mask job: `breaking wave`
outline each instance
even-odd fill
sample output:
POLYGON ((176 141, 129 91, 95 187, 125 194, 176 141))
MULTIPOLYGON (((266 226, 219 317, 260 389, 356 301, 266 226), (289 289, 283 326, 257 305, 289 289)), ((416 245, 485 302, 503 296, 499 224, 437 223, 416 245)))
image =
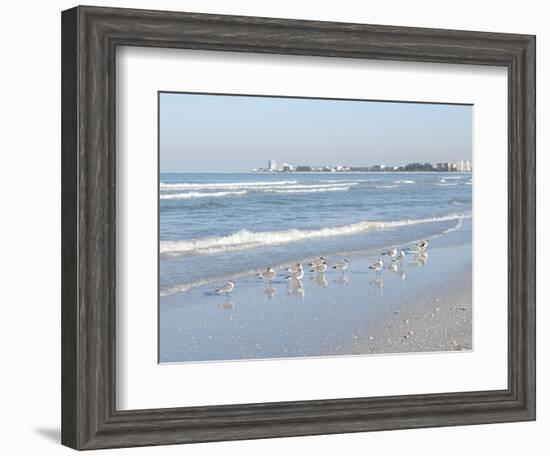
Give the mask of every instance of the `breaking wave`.
POLYGON ((204 192, 206 193, 198 192, 175 193, 169 194, 164 194, 160 195, 160 200, 177 199, 203 198, 208 197, 217 197, 232 196, 243 195, 247 193, 246 191, 228 191, 226 192, 204 192))
POLYGON ((205 255, 222 253, 229 251, 242 250, 272 245, 278 245, 292 242, 329 237, 353 235, 370 231, 418 224, 443 222, 472 217, 469 215, 453 213, 444 216, 419 219, 412 219, 392 221, 364 221, 347 225, 306 230, 294 229, 275 231, 258 232, 242 230, 226 236, 201 238, 188 240, 172 241, 160 241, 160 254, 167 256, 192 255, 205 255))
POLYGON ((353 186, 358 185, 359 182, 331 183, 292 184, 288 183, 293 181, 279 181, 276 185, 272 182, 259 184, 255 183, 207 184, 201 184, 200 187, 196 184, 165 184, 165 187, 161 187, 162 193, 159 199, 185 199, 207 197, 218 197, 243 195, 249 192, 284 193, 312 193, 334 191, 343 191, 348 190, 353 186), (183 193, 175 193, 184 189, 190 191, 183 193))
POLYGON ((350 189, 350 186, 328 186, 326 187, 309 187, 301 189, 271 189, 265 190, 265 192, 274 193, 312 193, 323 192, 342 191, 346 191, 350 189))
POLYGON ((266 187, 284 185, 295 184, 298 182, 294 180, 292 181, 276 181, 268 182, 264 181, 256 182, 242 182, 220 183, 203 183, 205 184, 197 183, 160 183, 160 190, 171 190, 186 189, 190 190, 213 189, 230 189, 235 188, 258 187, 266 187))

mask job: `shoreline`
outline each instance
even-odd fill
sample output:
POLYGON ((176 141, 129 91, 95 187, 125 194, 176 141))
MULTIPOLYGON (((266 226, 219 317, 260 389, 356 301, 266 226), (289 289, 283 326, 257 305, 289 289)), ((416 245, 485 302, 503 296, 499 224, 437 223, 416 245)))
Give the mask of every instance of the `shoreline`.
MULTIPOLYGON (((344 274, 331 270, 324 274, 309 273, 309 268, 299 284, 292 284, 279 276, 269 284, 252 276, 242 282, 230 297, 215 295, 209 285, 163 298, 160 310, 160 362, 193 362, 289 358, 472 350, 471 255, 471 241, 460 244, 429 249, 429 259, 426 264, 416 264, 413 258, 407 258, 400 271, 385 269, 378 276, 367 268, 373 261, 372 255, 350 254, 350 267, 344 274)), ((331 265, 340 258, 329 258, 331 265)))

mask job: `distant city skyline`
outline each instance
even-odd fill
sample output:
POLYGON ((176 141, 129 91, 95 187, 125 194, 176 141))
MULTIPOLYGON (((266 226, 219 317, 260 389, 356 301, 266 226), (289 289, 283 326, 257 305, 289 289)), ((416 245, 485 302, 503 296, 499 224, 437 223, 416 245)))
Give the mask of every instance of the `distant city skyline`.
POLYGON ((472 161, 472 105, 466 105, 338 100, 173 93, 160 93, 160 172, 243 172, 265 167, 274 157, 278 163, 290 163, 296 166, 337 166, 364 167, 376 165, 398 166, 413 162, 428 163, 472 161))
POLYGON ((399 165, 390 165, 380 164, 361 166, 348 166, 344 164, 336 165, 329 165, 313 166, 305 164, 297 165, 285 162, 279 162, 271 158, 265 167, 260 167, 250 170, 253 172, 353 172, 377 172, 400 171, 447 171, 470 172, 473 170, 473 164, 471 160, 462 160, 455 162, 439 162, 435 163, 423 162, 415 162, 399 165))

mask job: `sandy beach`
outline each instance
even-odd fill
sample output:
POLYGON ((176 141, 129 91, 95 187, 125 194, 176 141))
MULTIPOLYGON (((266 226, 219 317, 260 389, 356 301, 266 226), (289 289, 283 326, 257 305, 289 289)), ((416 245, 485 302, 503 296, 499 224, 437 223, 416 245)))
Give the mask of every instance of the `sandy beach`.
MULTIPOLYGON (((199 286, 164 298, 160 309, 160 362, 180 362, 358 355, 466 350, 472 350, 472 309, 471 242, 452 243, 452 232, 441 246, 430 247, 427 262, 419 262, 414 255, 408 255, 396 272, 386 267, 378 274, 367 268, 378 258, 368 253, 346 254, 351 266, 343 273, 330 268, 324 275, 307 270, 302 281, 287 280, 282 269, 271 283, 253 276, 242 277, 236 280, 236 287, 230 296, 216 295, 214 284, 199 286)), ((330 266, 344 257, 329 257, 330 266)))

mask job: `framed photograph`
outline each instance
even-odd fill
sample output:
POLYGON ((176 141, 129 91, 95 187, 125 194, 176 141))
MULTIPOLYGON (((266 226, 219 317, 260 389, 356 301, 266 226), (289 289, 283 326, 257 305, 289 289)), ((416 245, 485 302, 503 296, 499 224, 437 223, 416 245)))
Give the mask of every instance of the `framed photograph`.
POLYGON ((535 36, 523 35, 76 6, 62 13, 62 443, 76 450, 535 420, 535 36))

